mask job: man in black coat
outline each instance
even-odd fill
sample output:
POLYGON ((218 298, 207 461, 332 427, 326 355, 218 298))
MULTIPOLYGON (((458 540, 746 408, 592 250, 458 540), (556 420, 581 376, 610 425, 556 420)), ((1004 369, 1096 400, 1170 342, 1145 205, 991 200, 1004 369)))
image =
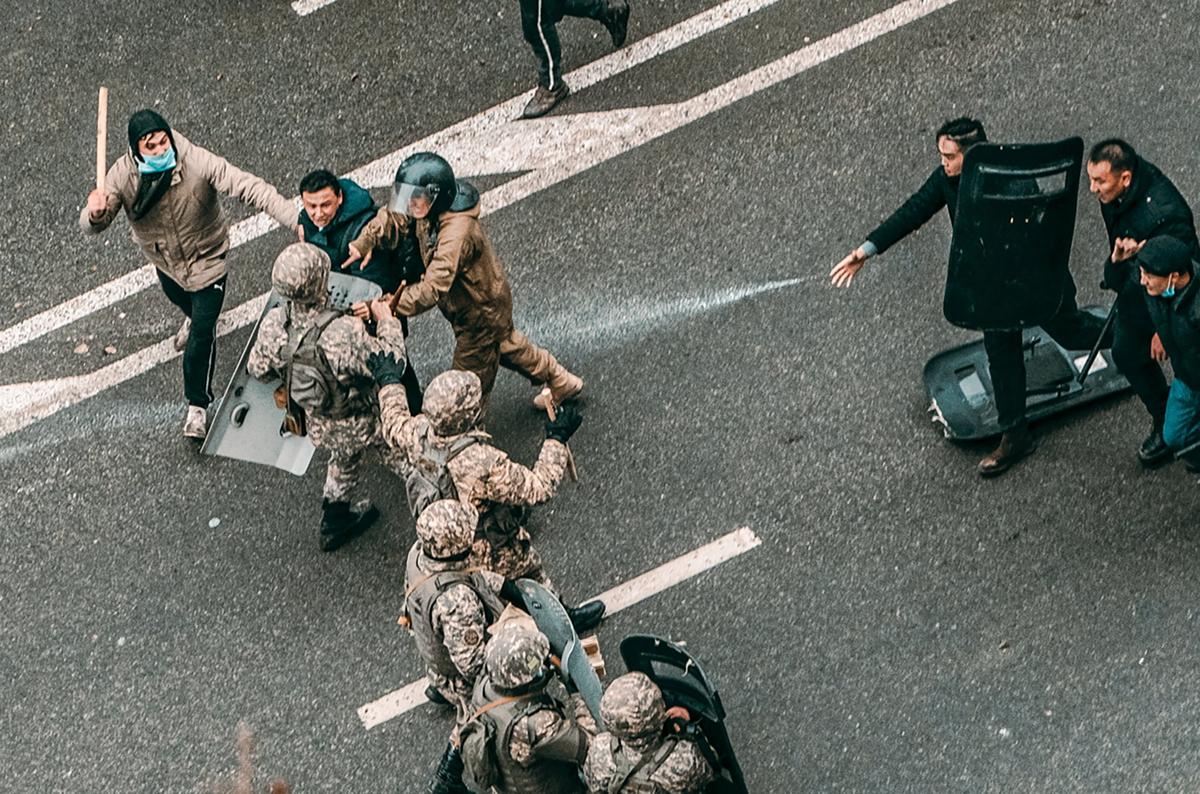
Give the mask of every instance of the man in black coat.
POLYGON ((1167 397, 1162 433, 1163 439, 1173 453, 1179 454, 1193 471, 1200 471, 1200 298, 1200 283, 1195 278, 1194 250, 1174 237, 1161 236, 1145 241, 1131 263, 1137 267, 1147 310, 1165 352, 1171 361, 1175 376, 1167 397))
POLYGON ((1113 358, 1152 417, 1152 430, 1139 449, 1139 459, 1147 466, 1170 460, 1172 452, 1162 435, 1169 388, 1160 365, 1166 356, 1149 315, 1131 253, 1141 244, 1153 237, 1168 236, 1177 239, 1195 254, 1200 252, 1192 212, 1178 190, 1157 167, 1137 155, 1132 146, 1120 139, 1107 139, 1094 145, 1089 154, 1087 169, 1091 191, 1097 196, 1112 252, 1104 264, 1104 285, 1118 294, 1114 331, 1113 358))
MULTIPOLYGON (((867 236, 866 242, 851 252, 832 269, 831 277, 835 286, 848 286, 870 257, 880 254, 927 222, 944 207, 954 224, 959 182, 965 153, 970 146, 987 140, 984 128, 978 120, 965 117, 946 122, 935 135, 941 162, 917 192, 867 236)), ((1019 330, 984 330, 984 341, 1002 435, 999 446, 979 463, 978 474, 988 477, 1000 474, 1036 449, 1036 440, 1029 429, 1026 416, 1026 376, 1021 334, 1019 330)), ((1060 312, 1041 326, 1053 339, 1068 350, 1089 350, 1102 331, 1103 321, 1077 308, 1075 285, 1068 272, 1060 312)))
MULTIPOLYGON (((352 267, 345 262, 349 256, 349 243, 357 237, 378 208, 368 192, 352 180, 338 177, 328 170, 318 169, 307 174, 300 182, 301 210, 299 214, 299 224, 303 234, 303 240, 320 248, 329 256, 332 271, 350 273, 378 284, 385 294, 394 292, 403 281, 414 282, 420 278, 422 268, 416 252, 416 241, 394 252, 381 251, 366 264, 360 262, 352 267)), ((406 392, 409 410, 414 415, 421 412, 423 395, 410 360, 405 368, 402 380, 406 392)), ((406 338, 408 330, 405 317, 401 320, 406 338)))

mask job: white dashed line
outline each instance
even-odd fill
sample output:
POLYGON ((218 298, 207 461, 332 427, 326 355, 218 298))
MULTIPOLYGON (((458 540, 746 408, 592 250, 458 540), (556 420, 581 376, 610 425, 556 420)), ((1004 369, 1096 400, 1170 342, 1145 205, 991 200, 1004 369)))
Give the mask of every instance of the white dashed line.
MULTIPOLYGON (((743 527, 596 596, 608 606, 607 612, 610 616, 743 554, 761 545, 761 540, 750 528, 743 527)), ((424 677, 358 708, 357 713, 365 729, 369 730, 426 702, 424 693, 429 681, 424 677)))
POLYGON ((294 0, 291 4, 294 11, 301 16, 306 16, 319 9, 332 4, 336 0, 294 0))

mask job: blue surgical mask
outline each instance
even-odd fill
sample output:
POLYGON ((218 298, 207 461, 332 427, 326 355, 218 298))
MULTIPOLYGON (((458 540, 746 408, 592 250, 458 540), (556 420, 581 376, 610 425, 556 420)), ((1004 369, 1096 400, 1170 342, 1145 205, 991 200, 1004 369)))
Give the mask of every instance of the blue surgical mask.
POLYGON ((158 155, 149 156, 143 155, 138 164, 139 173, 146 174, 160 173, 176 167, 176 156, 173 148, 168 148, 166 151, 158 155))

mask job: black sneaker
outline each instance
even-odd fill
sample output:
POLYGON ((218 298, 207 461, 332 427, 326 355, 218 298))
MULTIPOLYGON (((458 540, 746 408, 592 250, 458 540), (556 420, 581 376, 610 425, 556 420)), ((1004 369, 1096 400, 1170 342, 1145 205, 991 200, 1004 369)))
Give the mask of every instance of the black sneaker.
POLYGON ((628 22, 631 10, 628 0, 609 0, 604 18, 602 22, 610 34, 614 48, 620 48, 626 41, 628 29, 628 22))
POLYGON ((559 103, 569 95, 570 91, 569 86, 560 79, 556 88, 552 90, 539 86, 523 110, 522 118, 531 119, 543 116, 549 112, 559 103))

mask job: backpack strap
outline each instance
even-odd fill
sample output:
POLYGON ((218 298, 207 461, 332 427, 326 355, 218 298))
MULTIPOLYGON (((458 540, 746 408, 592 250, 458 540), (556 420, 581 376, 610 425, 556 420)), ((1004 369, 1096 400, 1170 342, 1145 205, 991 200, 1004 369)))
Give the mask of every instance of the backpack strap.
POLYGON ((650 778, 662 765, 675 747, 677 740, 673 737, 667 737, 659 747, 652 753, 645 753, 635 764, 629 764, 625 762, 618 766, 617 772, 610 782, 608 790, 610 794, 618 794, 629 780, 635 779, 639 782, 651 783, 650 778), (653 768, 646 772, 647 767, 653 762, 653 768))

